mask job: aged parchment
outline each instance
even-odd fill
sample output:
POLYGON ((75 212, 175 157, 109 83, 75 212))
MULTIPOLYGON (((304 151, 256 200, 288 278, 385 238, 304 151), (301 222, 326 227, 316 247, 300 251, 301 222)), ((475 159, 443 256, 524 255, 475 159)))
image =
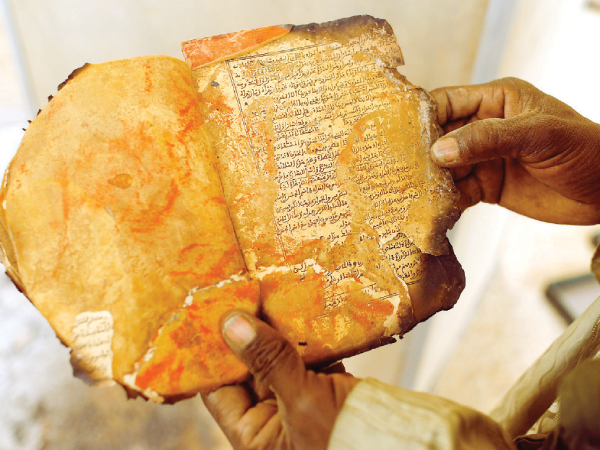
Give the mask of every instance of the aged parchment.
POLYGON ((454 204, 458 195, 448 174, 429 161, 428 150, 436 136, 434 104, 426 92, 411 85, 395 70, 404 60, 388 23, 364 16, 318 25, 266 28, 249 39, 245 32, 183 43, 213 140, 218 167, 236 234, 251 276, 261 282, 262 313, 296 345, 308 362, 333 359, 375 346, 391 335, 403 333, 437 310, 448 308, 456 301, 464 283, 462 272, 452 253, 444 234, 459 216, 454 204), (225 54, 223 42, 234 42, 230 56, 225 54), (257 35, 264 39, 263 46, 257 46, 257 35), (219 51, 209 50, 217 40, 219 51), (244 52, 243 42, 251 43, 244 52))
POLYGON ((112 315, 109 311, 88 311, 78 314, 73 329, 73 339, 71 356, 73 367, 80 372, 78 376, 93 384, 106 385, 114 384, 112 368, 113 361, 112 340, 114 333, 114 321, 112 315))
POLYGON ((297 347, 307 363, 324 364, 389 342, 435 312, 452 307, 464 285, 464 276, 444 235, 458 217, 457 192, 448 173, 435 166, 428 157, 429 147, 437 135, 434 104, 426 92, 409 84, 396 70, 403 57, 387 22, 363 16, 317 25, 277 26, 192 41, 182 45, 189 64, 170 57, 145 57, 85 66, 74 72, 30 126, 6 174, 0 195, 0 256, 9 276, 50 322, 62 342, 71 347, 75 373, 95 383, 119 382, 133 395, 140 394, 155 401, 174 401, 248 378, 248 371, 220 338, 219 317, 237 307, 266 319, 297 347))
POLYGON ((247 272, 231 223, 188 66, 183 61, 166 57, 146 57, 85 66, 74 74, 30 126, 6 174, 0 197, 0 236, 2 261, 11 277, 51 324, 62 342, 71 347, 74 372, 88 381, 104 383, 111 378, 153 399, 188 395, 246 378, 246 368, 225 346, 218 329, 218 319, 225 311, 238 307, 256 314, 258 305, 258 285, 247 279, 247 272), (190 321, 192 315, 200 316, 202 320, 190 321))

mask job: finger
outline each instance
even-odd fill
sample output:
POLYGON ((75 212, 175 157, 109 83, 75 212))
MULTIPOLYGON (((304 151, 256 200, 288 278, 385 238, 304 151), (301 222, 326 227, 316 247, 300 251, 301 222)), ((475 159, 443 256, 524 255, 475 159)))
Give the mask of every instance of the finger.
POLYGON ((248 368, 258 382, 267 384, 274 393, 285 402, 294 400, 303 387, 306 377, 306 370, 303 362, 299 354, 281 334, 263 322, 243 311, 235 310, 225 315, 222 320, 222 333, 226 342, 232 350, 248 368))
POLYGON ((449 169, 451 174, 453 178, 453 180, 457 181, 462 179, 469 175, 472 171, 474 166, 472 165, 466 165, 464 166, 460 166, 453 168, 449 169))
POLYGON ((252 441, 261 430, 278 412, 277 404, 272 401, 261 402, 252 407, 251 397, 243 385, 223 387, 214 392, 202 396, 205 405, 215 420, 232 444, 239 443, 245 449, 247 443, 252 441))
POLYGON ((444 134, 447 134, 467 124, 469 120, 468 118, 464 118, 466 119, 454 120, 456 121, 447 122, 443 127, 444 134))
MULTIPOLYGON (((435 142, 431 150, 431 155, 435 163, 445 167, 454 167, 507 157, 520 158, 525 156, 529 149, 536 147, 538 141, 544 141, 547 132, 536 133, 535 128, 542 129, 539 122, 534 119, 532 112, 507 119, 487 119, 474 122, 447 134, 435 142)), ((539 142, 546 148, 548 142, 539 142)))
POLYGON ((467 208, 475 205, 480 202, 491 203, 495 204, 499 203, 504 181, 504 164, 503 160, 495 160, 481 163, 474 167, 470 174, 454 182, 460 193, 460 197, 458 205, 462 212, 467 208))
POLYGON ((475 116, 471 116, 471 117, 454 121, 448 122, 443 128, 444 134, 447 134, 468 124, 482 119, 475 116))
POLYGON ((477 85, 440 88, 431 92, 438 106, 438 123, 443 126, 450 122, 468 119, 472 119, 504 118, 513 116, 523 111, 523 94, 537 91, 532 85, 516 78, 508 78, 477 85))
POLYGON ((465 120, 474 116, 482 118, 504 117, 504 95, 497 95, 503 92, 500 86, 490 84, 482 85, 454 87, 437 89, 431 92, 438 106, 438 122, 442 127, 448 123, 455 121, 465 120))
POLYGON ((435 89, 431 93, 437 105, 438 124, 443 127, 450 122, 462 120, 469 117, 477 112, 482 100, 482 93, 473 86, 465 86, 461 87, 451 87, 435 89))
POLYGON ((238 441, 247 443, 253 440, 260 435, 264 427, 274 419, 278 422, 278 408, 275 400, 274 400, 258 404, 250 409, 247 412, 236 425, 235 430, 238 434, 236 437, 238 441))
POLYGON ((245 387, 241 385, 235 385, 233 386, 225 386, 213 392, 202 396, 205 405, 212 416, 215 420, 224 430, 229 428, 236 424, 251 407, 253 403, 249 394, 245 387))
POLYGON ((480 202, 482 198, 482 193, 481 188, 477 182, 476 178, 473 176, 471 176, 466 178, 455 183, 460 195, 457 206, 458 206, 462 213, 468 208, 473 206, 480 202))
POLYGON ((263 383, 258 381, 253 377, 250 382, 250 385, 254 392, 257 400, 259 402, 263 401, 269 398, 274 398, 274 395, 272 391, 269 386, 263 383))
POLYGON ((265 422, 252 441, 253 447, 251 448, 289 448, 286 442, 287 436, 284 430, 281 419, 278 415, 274 415, 266 422, 265 422))

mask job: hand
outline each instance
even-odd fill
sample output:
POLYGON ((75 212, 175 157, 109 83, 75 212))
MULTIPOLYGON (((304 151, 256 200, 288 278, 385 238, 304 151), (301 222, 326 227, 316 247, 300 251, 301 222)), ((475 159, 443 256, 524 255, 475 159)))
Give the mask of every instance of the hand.
POLYGON ((225 340, 232 350, 247 366, 254 377, 253 384, 225 386, 203 397, 206 406, 235 449, 280 449, 311 450, 326 449, 337 416, 347 396, 358 380, 347 373, 317 373, 306 369, 300 355, 282 335, 261 321, 241 311, 232 311, 222 319, 222 332, 225 340))
POLYGON ((451 169, 461 196, 461 207, 464 209, 481 201, 498 204, 521 214, 543 221, 568 224, 600 224, 600 126, 580 115, 570 107, 521 80, 508 78, 481 85, 436 89, 432 94, 438 105, 438 119, 446 134, 432 146, 432 158, 440 165, 451 169))

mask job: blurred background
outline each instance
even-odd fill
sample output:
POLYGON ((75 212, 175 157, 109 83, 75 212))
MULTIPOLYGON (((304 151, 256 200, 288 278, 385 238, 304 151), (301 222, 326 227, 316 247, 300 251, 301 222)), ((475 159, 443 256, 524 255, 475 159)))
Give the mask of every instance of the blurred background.
MULTIPOLYGON (((101 0, 0 0, 0 164, 5 168, 17 148, 27 123, 72 70, 84 64, 151 54, 164 54, 180 57, 180 41, 275 24, 321 22, 364 13, 388 20, 394 29, 407 63, 400 71, 414 84, 430 89, 442 86, 483 82, 508 75, 523 78, 565 102, 595 122, 600 122, 600 0, 354 0, 304 1, 262 0, 101 0)), ((573 298, 576 304, 592 303, 600 290, 589 278, 589 265, 599 228, 549 225, 521 217, 490 205, 479 205, 466 212, 450 235, 457 255, 467 274, 467 287, 456 307, 422 324, 397 343, 347 360, 347 369, 359 377, 370 376, 411 389, 435 393, 486 412, 491 410, 509 387, 566 327, 565 315, 545 295, 552 284, 555 302, 573 298), (588 280, 569 284, 568 279, 588 280)), ((197 397, 172 406, 155 405, 141 400, 127 400, 121 388, 92 388, 73 378, 67 349, 63 348, 46 322, 4 276, 0 281, 0 450, 24 449, 222 449, 230 448, 197 397)))

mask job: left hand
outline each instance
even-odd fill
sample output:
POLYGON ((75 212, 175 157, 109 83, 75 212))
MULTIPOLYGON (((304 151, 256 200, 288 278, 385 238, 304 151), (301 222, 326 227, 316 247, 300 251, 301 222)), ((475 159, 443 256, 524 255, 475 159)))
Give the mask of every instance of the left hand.
POLYGON ((479 85, 437 89, 431 92, 438 106, 438 121, 447 134, 438 140, 432 147, 432 158, 438 164, 451 170, 461 196, 459 206, 463 209, 479 202, 495 203, 520 214, 546 222, 564 224, 591 225, 600 223, 600 125, 585 118, 567 105, 524 81, 512 77, 479 85))
POLYGON ((326 449, 337 416, 348 394, 359 380, 346 373, 316 373, 306 368, 298 352, 282 335, 266 324, 242 311, 231 311, 222 319, 222 331, 225 341, 236 355, 246 364, 253 376, 253 382, 242 385, 225 386, 203 397, 206 406, 235 449, 276 449, 313 450, 326 449))

